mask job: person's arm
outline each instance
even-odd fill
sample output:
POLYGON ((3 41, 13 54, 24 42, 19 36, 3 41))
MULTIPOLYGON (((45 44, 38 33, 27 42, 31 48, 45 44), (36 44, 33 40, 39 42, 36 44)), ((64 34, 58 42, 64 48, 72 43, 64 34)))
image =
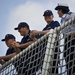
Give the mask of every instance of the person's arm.
POLYGON ((15 46, 20 44, 16 42, 15 41, 12 45, 12 46, 17 54, 21 52, 20 48, 19 48, 15 46))
POLYGON ((8 60, 15 56, 16 54, 16 52, 13 53, 5 56, 0 56, 0 59, 7 60, 8 60))
POLYGON ((30 36, 30 37, 34 42, 38 40, 37 39, 33 33, 31 31, 30 36))
POLYGON ((19 48, 20 47, 21 48, 25 48, 32 44, 33 42, 32 40, 31 42, 23 43, 25 44, 20 44, 19 48))
POLYGON ((37 39, 34 35, 34 37, 30 36, 33 41, 33 42, 37 41, 37 39))
POLYGON ((37 41, 37 38, 35 36, 39 34, 45 34, 51 30, 47 30, 41 31, 34 30, 30 33, 30 37, 33 41, 33 42, 37 41))
POLYGON ((34 30, 31 32, 33 35, 44 34, 45 34, 51 30, 46 30, 40 31, 34 30))
POLYGON ((33 41, 31 41, 23 44, 15 43, 14 46, 16 48, 26 48, 27 47, 33 43, 33 41))
POLYGON ((21 52, 20 48, 15 48, 15 51, 17 54, 21 52))
POLYGON ((51 30, 44 30, 42 31, 38 31, 37 34, 45 34, 51 30))

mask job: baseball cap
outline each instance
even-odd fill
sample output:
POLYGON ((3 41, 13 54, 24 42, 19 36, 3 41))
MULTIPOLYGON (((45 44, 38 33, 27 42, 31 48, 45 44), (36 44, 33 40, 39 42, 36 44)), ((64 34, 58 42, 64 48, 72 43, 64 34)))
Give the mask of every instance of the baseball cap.
POLYGON ((7 34, 4 39, 0 40, 3 41, 5 41, 11 39, 15 39, 15 36, 11 34, 7 34))
POLYGON ((44 16, 49 16, 53 15, 52 11, 50 10, 46 10, 43 15, 44 16))
POLYGON ((55 10, 61 9, 62 10, 69 12, 69 8, 67 4, 58 4, 58 6, 56 6, 55 10))
POLYGON ((23 27, 27 27, 29 30, 29 25, 25 22, 21 22, 17 25, 19 26, 13 29, 16 30, 17 30, 23 27))

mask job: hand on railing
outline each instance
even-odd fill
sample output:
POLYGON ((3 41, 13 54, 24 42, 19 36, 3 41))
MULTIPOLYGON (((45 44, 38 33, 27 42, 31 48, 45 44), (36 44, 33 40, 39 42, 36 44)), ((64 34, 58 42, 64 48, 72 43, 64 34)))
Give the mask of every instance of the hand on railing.
POLYGON ((0 63, 2 66, 5 62, 0 56, 0 63))

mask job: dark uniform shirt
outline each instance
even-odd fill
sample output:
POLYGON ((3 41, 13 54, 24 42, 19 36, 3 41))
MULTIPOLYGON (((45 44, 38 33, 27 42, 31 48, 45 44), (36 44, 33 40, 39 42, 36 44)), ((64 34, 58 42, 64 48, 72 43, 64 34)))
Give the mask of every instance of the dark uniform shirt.
MULTIPOLYGON (((7 49, 6 55, 8 55, 14 53, 16 51, 12 48, 8 48, 8 51, 7 49)), ((6 60, 4 61, 9 61, 7 60, 6 60)))
MULTIPOLYGON (((57 21, 52 21, 48 26, 47 24, 45 28, 44 26, 44 29, 41 31, 53 29, 56 27, 60 26, 59 22, 57 21)), ((38 38, 42 37, 44 35, 40 34, 42 35, 39 34, 38 38)))
POLYGON ((42 30, 47 30, 54 29, 56 27, 60 26, 59 22, 57 21, 52 21, 49 25, 45 25, 47 26, 42 30))
MULTIPOLYGON (((28 42, 33 40, 30 38, 30 30, 28 34, 28 35, 23 37, 20 43, 21 44, 27 43, 28 42)), ((21 50, 25 49, 26 48, 21 48, 21 50)))
MULTIPOLYGON (((44 26, 44 29, 41 31, 53 29, 56 27, 60 26, 59 22, 57 21, 52 21, 48 26, 47 24, 45 28, 44 26)), ((58 68, 56 68, 56 72, 54 67, 53 69, 52 67, 52 73, 54 73, 54 70, 56 74, 57 72, 58 74, 58 68)), ((53 60, 53 66, 56 66, 57 65, 55 60, 54 62, 53 60)), ((55 54, 54 57, 54 59, 57 59, 57 54, 55 54)), ((58 48, 55 48, 55 52, 58 52, 58 48)), ((43 36, 44 35, 40 35, 39 38, 43 36)), ((43 47, 45 46, 44 44, 43 47)), ((57 43, 58 45, 58 42, 57 43)), ((41 48, 42 48, 42 47, 41 46, 41 48)))

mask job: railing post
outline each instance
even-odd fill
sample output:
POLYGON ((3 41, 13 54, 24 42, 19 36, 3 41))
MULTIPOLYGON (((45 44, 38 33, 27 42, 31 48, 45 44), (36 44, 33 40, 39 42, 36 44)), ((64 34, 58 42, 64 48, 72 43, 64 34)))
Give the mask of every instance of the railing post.
POLYGON ((52 59, 51 56, 53 52, 52 50, 53 48, 56 36, 56 33, 52 28, 49 33, 48 41, 46 49, 44 61, 42 71, 42 75, 48 75, 48 70, 50 66, 49 63, 52 59))

